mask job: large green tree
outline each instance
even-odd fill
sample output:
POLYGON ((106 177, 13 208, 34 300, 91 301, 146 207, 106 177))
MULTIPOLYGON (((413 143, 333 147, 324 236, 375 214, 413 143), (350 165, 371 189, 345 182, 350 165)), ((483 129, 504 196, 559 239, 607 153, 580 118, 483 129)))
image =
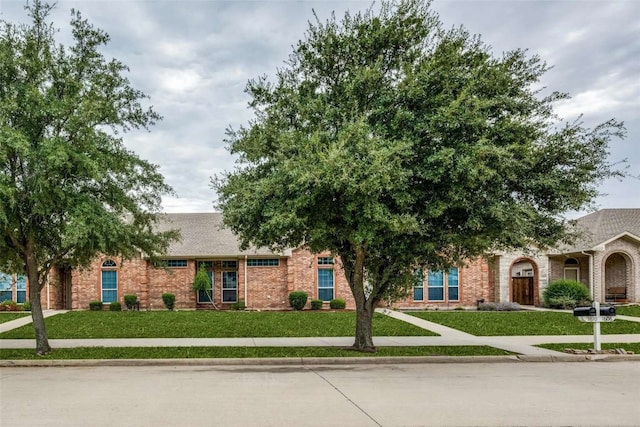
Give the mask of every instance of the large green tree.
POLYGON ((52 6, 36 0, 26 7, 32 21, 30 25, 17 25, 4 21, 0 21, 0 232, 0 268, 27 274, 36 340, 36 352, 43 354, 50 351, 43 318, 40 295, 52 269, 55 265, 86 266, 99 253, 129 258, 141 254, 153 256, 164 250, 176 232, 158 234, 153 231, 160 211, 161 196, 170 192, 156 166, 141 159, 125 148, 119 135, 131 129, 147 128, 161 118, 155 111, 141 107, 143 93, 133 88, 123 74, 128 68, 116 59, 106 60, 98 49, 109 41, 109 36, 83 19, 78 11, 72 11, 71 25, 74 43, 68 50, 55 42, 56 29, 47 20, 52 6))
POLYGON ((359 350, 373 350, 371 322, 373 311, 382 298, 409 286, 418 265, 438 270, 457 265, 493 250, 548 245, 571 236, 562 213, 589 205, 602 179, 623 174, 606 162, 610 138, 623 135, 624 127, 613 120, 588 130, 580 123, 565 123, 553 114, 553 103, 568 96, 557 91, 543 96, 539 82, 548 68, 542 60, 519 49, 495 57, 488 46, 462 28, 445 30, 428 2, 418 0, 384 1, 379 9, 310 23, 304 39, 298 42, 288 60, 272 82, 266 76, 249 82, 246 88, 255 117, 249 124, 228 132, 230 151, 239 156, 237 169, 213 180, 225 221, 241 238, 243 244, 267 245, 275 248, 304 246, 313 251, 329 250, 340 258, 356 304, 357 317, 354 347, 359 350))

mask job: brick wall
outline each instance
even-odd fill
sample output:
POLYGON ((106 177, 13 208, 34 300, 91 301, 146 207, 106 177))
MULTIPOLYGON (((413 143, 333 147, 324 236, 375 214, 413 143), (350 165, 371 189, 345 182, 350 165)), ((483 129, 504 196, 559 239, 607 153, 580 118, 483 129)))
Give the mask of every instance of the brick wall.
POLYGON ((488 302, 493 300, 494 292, 490 278, 491 271, 488 263, 484 260, 480 258, 468 263, 465 267, 459 269, 459 296, 458 300, 449 300, 447 293, 446 278, 445 277, 444 301, 432 301, 428 300, 427 274, 425 270, 424 290, 423 293, 424 297, 424 301, 414 301, 413 296, 413 289, 410 289, 410 294, 407 298, 394 302, 392 306, 402 309, 434 308, 438 307, 453 308, 460 306, 472 307, 476 305, 478 299, 483 299, 488 302))
MULTIPOLYGON (((289 260, 285 258, 280 258, 278 266, 246 266, 246 297, 245 302, 248 308, 253 309, 280 309, 288 307, 288 286, 287 277, 289 260)), ((244 271, 246 264, 243 259, 241 268, 243 280, 239 282, 241 296, 244 300, 244 288, 245 284, 244 277, 244 271)))
POLYGON ((141 291, 138 295, 142 308, 154 310, 166 308, 162 299, 163 293, 171 293, 175 295, 175 309, 193 309, 196 305, 196 295, 192 288, 192 286, 196 271, 195 260, 188 260, 187 267, 177 267, 173 268, 155 267, 144 261, 144 268, 141 268, 138 275, 140 282, 140 287, 141 291))
MULTIPOLYGON (((307 306, 308 309, 311 299, 318 299, 318 269, 325 268, 332 268, 334 273, 334 298, 345 300, 347 309, 355 309, 355 303, 343 269, 340 260, 336 258, 333 266, 329 265, 318 265, 318 258, 323 257, 331 257, 331 253, 325 252, 318 254, 313 254, 309 251, 305 249, 298 249, 293 251, 292 256, 288 259, 287 280, 287 295, 292 291, 303 291, 307 292, 309 296, 307 306)), ((325 308, 329 307, 327 302, 325 308)))
MULTIPOLYGON (((318 298, 318 269, 331 268, 334 274, 334 298, 345 299, 348 309, 353 309, 355 304, 340 261, 337 257, 332 265, 318 265, 318 257, 330 257, 329 253, 313 254, 305 249, 296 249, 289 258, 280 258, 279 266, 246 266, 244 258, 237 258, 237 269, 222 268, 222 260, 213 260, 214 301, 218 309, 229 309, 231 304, 222 302, 222 271, 237 271, 237 299, 243 299, 249 309, 279 310, 289 309, 288 296, 291 291, 306 291, 309 296, 307 309, 312 299, 318 298)), ((141 309, 165 309, 161 294, 168 292, 175 294, 177 309, 211 308, 210 303, 196 303, 196 293, 191 289, 196 272, 196 260, 188 259, 186 267, 155 268, 142 258, 128 261, 116 260, 118 276, 118 300, 122 303, 125 294, 137 294, 141 309)), ((414 308, 434 306, 473 306, 480 297, 490 302, 494 296, 489 265, 479 258, 459 272, 459 301, 423 302, 413 301, 413 294, 395 305, 404 308, 414 308)), ((98 257, 89 269, 72 272, 72 309, 87 309, 90 301, 101 300, 101 279, 102 263, 109 257, 98 257)))

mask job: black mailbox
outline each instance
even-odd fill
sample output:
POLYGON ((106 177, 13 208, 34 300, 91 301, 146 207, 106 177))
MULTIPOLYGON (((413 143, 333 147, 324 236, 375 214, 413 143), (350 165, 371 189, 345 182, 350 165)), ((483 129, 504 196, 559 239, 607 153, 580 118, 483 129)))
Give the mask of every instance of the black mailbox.
POLYGON ((579 317, 596 316, 596 309, 593 307, 575 307, 573 311, 574 316, 579 317))
POLYGON ((603 316, 616 316, 616 311, 615 307, 611 306, 601 306, 600 309, 600 315, 603 316))
MULTIPOLYGON (((596 316, 597 314, 595 307, 576 307, 573 311, 574 316, 579 317, 596 316)), ((598 310, 600 311, 599 316, 615 316, 616 312, 615 307, 611 306, 603 306, 598 310)))

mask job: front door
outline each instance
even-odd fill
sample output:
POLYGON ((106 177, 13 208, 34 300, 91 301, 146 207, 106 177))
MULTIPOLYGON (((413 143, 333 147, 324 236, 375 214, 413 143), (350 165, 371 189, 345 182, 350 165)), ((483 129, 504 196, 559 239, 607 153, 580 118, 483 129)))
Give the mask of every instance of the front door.
POLYGON ((521 305, 534 305, 534 284, 533 277, 512 277, 513 301, 521 305))

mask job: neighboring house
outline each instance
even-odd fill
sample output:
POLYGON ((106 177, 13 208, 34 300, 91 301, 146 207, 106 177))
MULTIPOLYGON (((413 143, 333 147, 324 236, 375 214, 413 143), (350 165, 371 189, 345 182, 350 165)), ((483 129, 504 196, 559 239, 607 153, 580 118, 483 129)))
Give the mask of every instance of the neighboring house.
POLYGON ((577 224, 583 236, 571 246, 563 246, 553 250, 531 254, 519 253, 507 253, 495 255, 491 262, 492 269, 496 271, 495 286, 495 301, 511 301, 526 305, 540 305, 542 293, 548 284, 559 279, 572 279, 580 281, 588 287, 593 298, 600 302, 640 302, 640 209, 604 209, 577 219, 577 224))
MULTIPOLYGON (((275 253, 265 248, 240 250, 237 238, 230 230, 223 227, 221 213, 186 213, 182 214, 168 214, 159 229, 177 228, 181 231, 182 240, 172 243, 164 258, 167 266, 155 267, 144 256, 125 261, 111 257, 98 257, 88 270, 54 269, 41 297, 45 308, 87 309, 91 301, 100 300, 107 304, 113 301, 122 302, 125 294, 137 294, 142 309, 163 309, 162 294, 168 292, 176 295, 176 308, 225 309, 241 299, 249 309, 264 310, 289 309, 288 296, 291 291, 307 291, 310 299, 321 299, 327 303, 334 298, 346 299, 348 309, 355 306, 339 260, 327 253, 313 254, 304 248, 275 253), (203 265, 212 281, 213 305, 205 292, 192 291, 192 283, 197 271, 203 265)), ((578 223, 585 231, 584 238, 573 246, 543 253, 501 253, 471 262, 463 268, 453 268, 446 271, 416 271, 416 283, 406 299, 392 303, 394 307, 410 309, 467 306, 475 306, 479 300, 539 305, 544 288, 553 280, 564 278, 576 279, 588 286, 596 299, 602 302, 640 302, 640 209, 607 209, 579 218, 578 223)), ((23 275, 0 275, 0 299, 24 299, 26 287, 23 275)))

